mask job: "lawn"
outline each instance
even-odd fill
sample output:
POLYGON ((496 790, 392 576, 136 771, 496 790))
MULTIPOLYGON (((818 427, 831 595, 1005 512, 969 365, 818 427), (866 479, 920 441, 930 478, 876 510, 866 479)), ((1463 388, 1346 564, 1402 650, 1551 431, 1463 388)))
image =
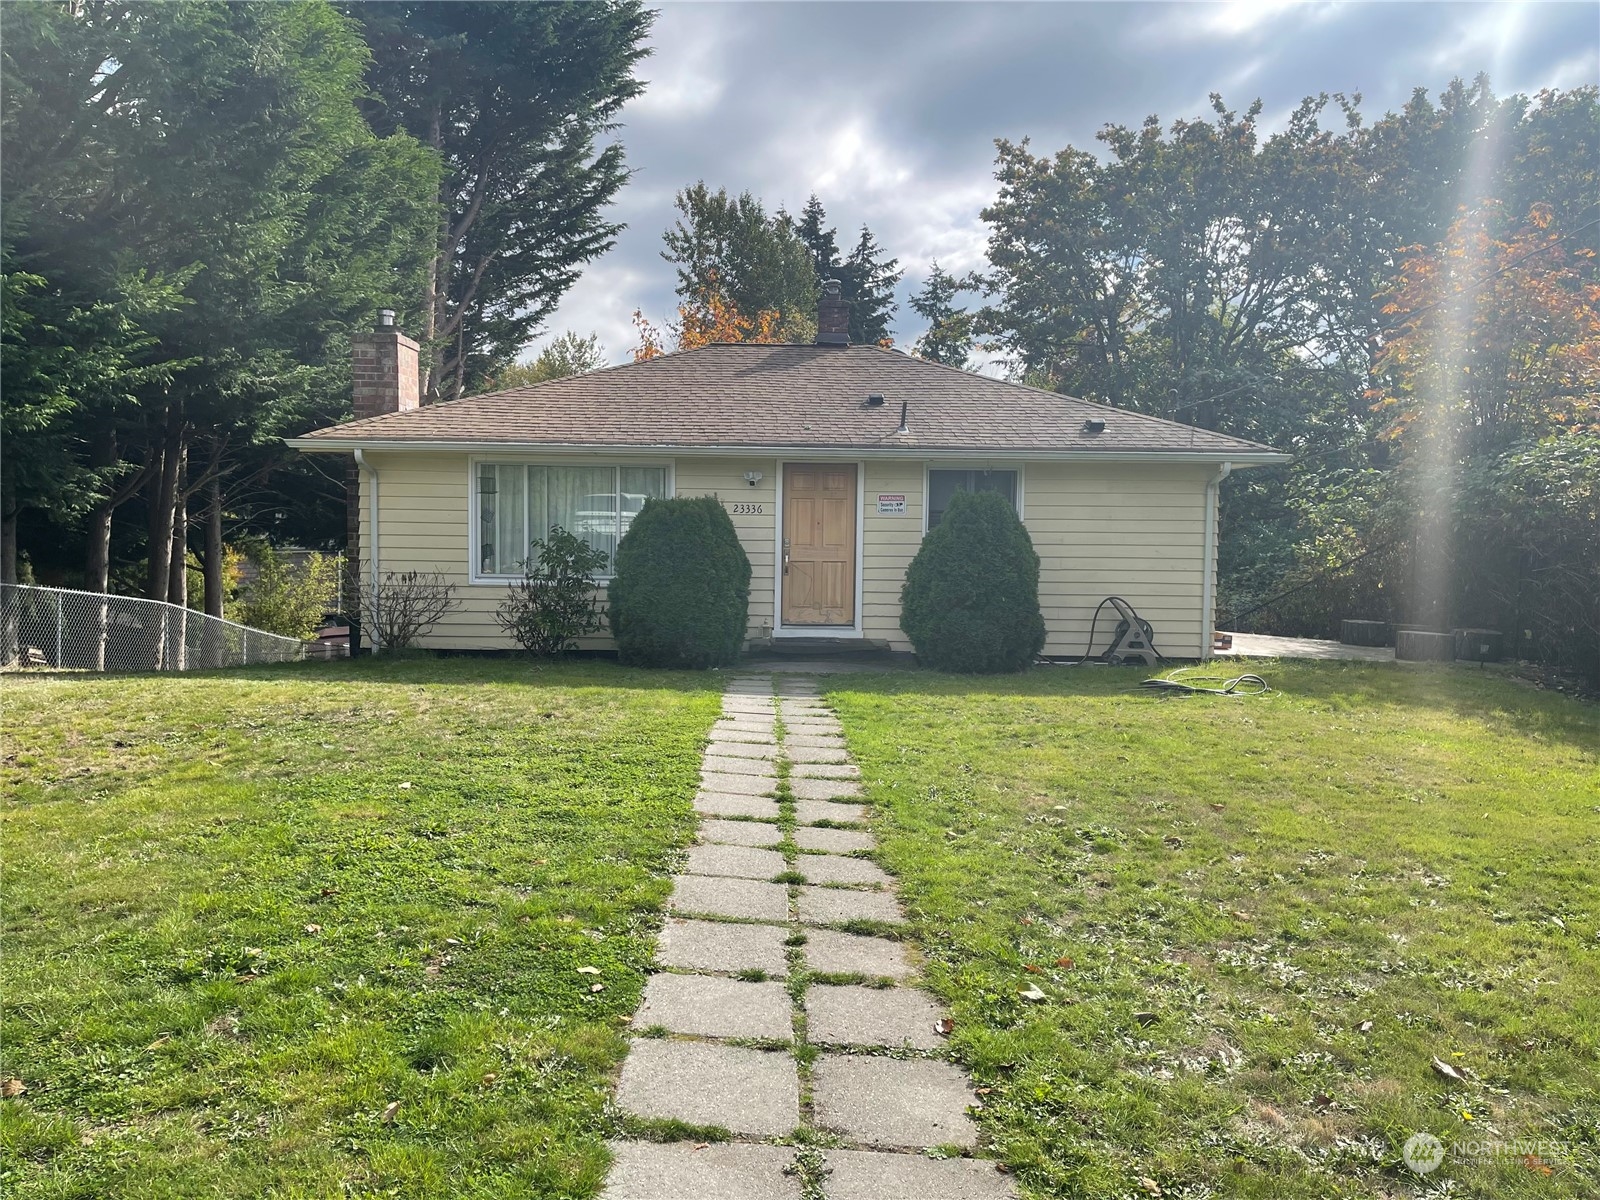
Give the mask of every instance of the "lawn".
POLYGON ((1163 699, 1129 689, 1139 672, 1060 668, 989 681, 918 675, 832 677, 828 687, 869 785, 884 864, 899 875, 930 986, 954 1009, 954 1048, 981 1086, 983 1131, 1031 1197, 1595 1197, 1600 1182, 1600 710, 1478 670, 1339 663, 1265 666, 1275 692, 1262 698, 1163 699), (1421 1178, 1402 1164, 1399 1148, 1414 1131, 1433 1132, 1447 1147, 1443 1166, 1421 1178))
POLYGON ((591 1196, 604 1173, 610 1078, 626 1047, 623 1022, 636 1005, 675 853, 689 840, 699 753, 719 700, 716 677, 635 672, 600 663, 538 670, 513 661, 402 661, 317 664, 181 677, 14 677, 4 681, 4 1028, 0 1078, 21 1080, 27 1091, 0 1104, 5 1153, 0 1188, 8 1197, 591 1196))

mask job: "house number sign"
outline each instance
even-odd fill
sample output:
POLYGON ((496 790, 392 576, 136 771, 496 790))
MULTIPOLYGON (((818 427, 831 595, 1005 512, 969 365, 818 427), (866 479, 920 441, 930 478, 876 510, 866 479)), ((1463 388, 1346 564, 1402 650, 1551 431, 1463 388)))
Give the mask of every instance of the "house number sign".
POLYGON ((731 502, 729 506, 732 515, 763 515, 765 511, 765 505, 761 503, 749 502, 731 502))

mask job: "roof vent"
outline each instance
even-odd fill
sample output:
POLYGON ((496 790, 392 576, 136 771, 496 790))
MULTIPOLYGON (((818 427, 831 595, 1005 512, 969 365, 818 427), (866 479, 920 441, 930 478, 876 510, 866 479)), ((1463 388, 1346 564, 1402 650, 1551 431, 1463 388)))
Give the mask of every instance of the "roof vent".
POLYGON ((1085 420, 1082 428, 1083 432, 1089 434, 1098 434, 1104 432, 1106 427, 1106 423, 1104 419, 1092 418, 1085 420))
POLYGON ((874 393, 868 395, 866 399, 866 406, 871 408, 882 407, 885 403, 885 397, 881 394, 874 393))

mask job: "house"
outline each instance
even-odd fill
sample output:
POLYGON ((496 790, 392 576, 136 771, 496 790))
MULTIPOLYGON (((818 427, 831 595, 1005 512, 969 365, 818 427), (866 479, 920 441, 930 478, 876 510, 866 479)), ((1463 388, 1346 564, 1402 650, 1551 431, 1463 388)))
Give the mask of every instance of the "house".
MULTIPOLYGON (((718 344, 566 379, 430 405, 419 404, 418 345, 390 326, 357 338, 354 352, 355 419, 290 441, 304 452, 353 455, 350 533, 365 578, 406 571, 438 572, 456 584, 462 604, 423 643, 441 649, 509 648, 494 615, 532 540, 558 524, 610 554, 649 497, 714 495, 725 505, 753 565, 748 636, 752 647, 799 637, 912 648, 898 622, 905 569, 956 491, 997 490, 1015 505, 1041 557, 1041 603, 1048 631, 1045 655, 1077 657, 1085 652, 1095 608, 1108 595, 1124 596, 1153 627, 1156 647, 1168 657, 1205 658, 1212 648, 1218 484, 1232 469, 1288 459, 1263 445, 924 361, 897 351, 847 344, 847 304, 829 287, 820 304, 815 345, 718 344)), ((1094 650, 1104 650, 1111 630, 1102 617, 1094 650)))

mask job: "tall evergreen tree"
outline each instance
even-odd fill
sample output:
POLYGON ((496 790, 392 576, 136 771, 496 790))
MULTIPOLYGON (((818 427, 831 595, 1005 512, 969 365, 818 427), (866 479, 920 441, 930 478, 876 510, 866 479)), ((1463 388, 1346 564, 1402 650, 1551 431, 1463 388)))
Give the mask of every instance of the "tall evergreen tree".
POLYGON ((928 323, 928 328, 916 341, 912 351, 922 358, 963 369, 969 365, 975 340, 973 315, 955 304, 955 298, 970 287, 943 270, 935 259, 923 287, 910 298, 910 307, 928 323))
POLYGON ((769 215, 761 201, 748 192, 732 197, 724 188, 712 191, 702 181, 679 192, 675 200, 679 218, 664 235, 663 258, 677 267, 678 295, 690 309, 724 308, 755 327, 774 326, 783 340, 809 341, 814 337, 817 287, 809 250, 786 214, 769 215))
POLYGON ((443 400, 459 395, 511 364, 588 263, 610 248, 621 226, 604 215, 628 175, 621 144, 596 145, 613 130, 621 106, 643 89, 633 70, 648 52, 644 40, 654 15, 636 0, 607 0, 603 3, 439 2, 432 0, 387 0, 381 3, 346 3, 343 8, 360 24, 373 54, 367 113, 379 133, 401 128, 436 151, 445 164, 437 247, 419 304, 421 337, 427 345, 427 394, 443 400))
POLYGON ((827 279, 839 279, 843 298, 851 304, 850 341, 857 344, 876 344, 889 340, 891 318, 897 306, 894 300, 894 289, 902 275, 896 259, 888 258, 864 224, 856 245, 847 256, 841 257, 836 229, 828 227, 826 211, 818 197, 812 193, 794 227, 811 254, 813 268, 818 284, 827 279))

